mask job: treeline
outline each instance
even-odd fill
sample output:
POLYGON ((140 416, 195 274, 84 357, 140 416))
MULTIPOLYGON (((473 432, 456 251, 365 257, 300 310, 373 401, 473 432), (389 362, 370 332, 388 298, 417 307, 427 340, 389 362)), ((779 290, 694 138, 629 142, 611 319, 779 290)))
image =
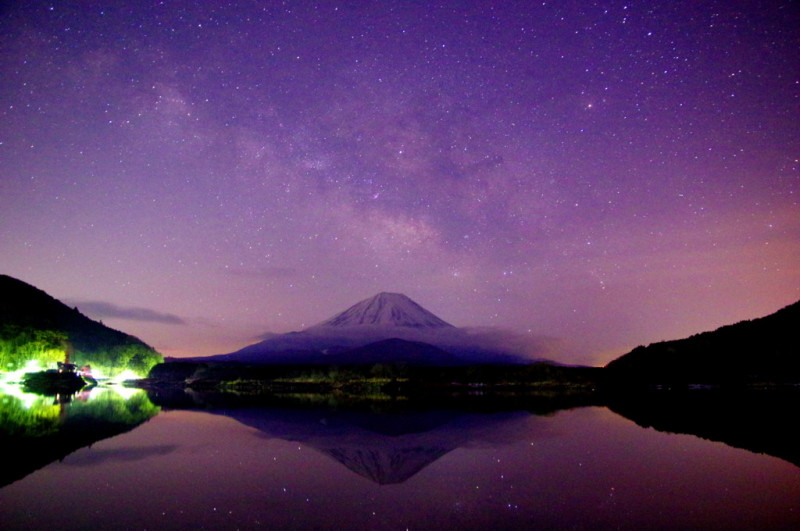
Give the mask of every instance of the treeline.
POLYGON ((32 360, 46 367, 54 367, 57 362, 69 361, 78 365, 89 365, 106 376, 113 376, 128 369, 140 375, 146 375, 153 366, 162 361, 161 355, 146 345, 133 339, 123 342, 91 341, 81 340, 76 344, 65 331, 41 329, 11 324, 1 324, 0 329, 0 367, 5 371, 14 371, 22 369, 32 360))
POLYGON ((224 363, 170 362, 157 365, 151 370, 145 385, 185 386, 196 389, 205 389, 274 392, 329 392, 335 390, 396 392, 402 393, 424 390, 441 390, 474 392, 478 390, 531 390, 588 391, 596 388, 602 369, 587 367, 568 367, 544 363, 535 363, 527 365, 475 365, 452 367, 432 367, 401 364, 315 365, 252 365, 224 363))
POLYGON ((159 353, 142 343, 131 342, 119 344, 109 345, 88 351, 74 350, 72 358, 77 365, 89 364, 94 368, 99 368, 104 376, 114 376, 127 370, 131 371, 141 376, 146 375, 151 368, 163 359, 159 353))
POLYGON ((36 360, 43 364, 49 365, 59 361, 64 361, 67 338, 67 334, 61 331, 37 329, 29 326, 22 326, 10 324, 1 324, 0 329, 0 367, 7 371, 15 371, 23 368, 29 360, 36 360))

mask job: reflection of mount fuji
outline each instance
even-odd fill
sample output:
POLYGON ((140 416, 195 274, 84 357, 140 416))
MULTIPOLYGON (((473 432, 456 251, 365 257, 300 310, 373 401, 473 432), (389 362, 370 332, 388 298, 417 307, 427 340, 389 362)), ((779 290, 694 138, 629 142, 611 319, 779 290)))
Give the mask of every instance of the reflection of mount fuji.
POLYGON ((264 433, 270 437, 299 442, 333 458, 354 472, 378 484, 394 484, 404 482, 424 468, 454 449, 469 445, 508 443, 531 435, 531 422, 535 417, 526 412, 507 412, 488 414, 480 414, 446 410, 434 410, 421 412, 379 413, 360 411, 277 409, 249 409, 213 410, 208 412, 223 414, 264 433))

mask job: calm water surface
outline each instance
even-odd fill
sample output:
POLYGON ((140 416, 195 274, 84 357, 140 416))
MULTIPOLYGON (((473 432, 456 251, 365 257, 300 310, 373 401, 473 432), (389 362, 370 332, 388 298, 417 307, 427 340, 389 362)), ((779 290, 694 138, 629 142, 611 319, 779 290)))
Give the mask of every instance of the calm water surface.
POLYGON ((54 407, 51 399, 24 407, 49 411, 49 419, 31 427, 11 412, 20 399, 3 396, 3 419, 17 444, 5 459, 25 461, 31 452, 43 455, 63 444, 63 459, 29 466, 0 489, 0 529, 32 529, 632 529, 800 529, 800 468, 788 461, 688 435, 670 434, 642 427, 603 407, 581 407, 539 417, 526 411, 479 413, 443 409, 380 414, 363 411, 261 407, 196 410, 158 410, 141 393, 92 406, 93 397, 54 407), (104 438, 72 451, 72 439, 93 430, 92 425, 105 426, 104 438), (47 431, 50 421, 72 436, 66 444, 47 431), (37 446, 17 437, 23 423, 37 446), (123 421, 108 420, 121 413, 123 421))

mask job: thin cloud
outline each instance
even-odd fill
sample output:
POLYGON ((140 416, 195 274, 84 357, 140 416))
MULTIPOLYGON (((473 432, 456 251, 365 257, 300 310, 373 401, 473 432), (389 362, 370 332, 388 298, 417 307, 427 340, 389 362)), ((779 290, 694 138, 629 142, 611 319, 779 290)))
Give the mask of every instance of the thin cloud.
POLYGON ((98 319, 107 319, 111 318, 162 323, 163 324, 183 325, 188 324, 183 319, 173 314, 158 312, 147 308, 131 307, 121 307, 108 302, 98 301, 72 301, 70 304, 78 307, 78 309, 93 318, 98 319))

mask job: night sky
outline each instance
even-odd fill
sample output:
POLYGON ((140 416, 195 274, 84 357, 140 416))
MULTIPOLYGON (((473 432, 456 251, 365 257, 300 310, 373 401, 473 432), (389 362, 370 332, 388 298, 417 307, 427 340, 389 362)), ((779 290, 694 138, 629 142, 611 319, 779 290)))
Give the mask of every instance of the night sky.
POLYGON ((639 344, 681 337, 772 312, 800 298, 800 4, 790 1, 318 2, 196 1, 41 2, 3 1, 0 16, 0 271, 32 284, 109 325, 140 337, 166 355, 183 356, 231 352, 270 332, 286 332, 314 324, 379 291, 401 292, 455 326, 496 326, 550 346, 545 354, 560 361, 601 364, 639 344))

